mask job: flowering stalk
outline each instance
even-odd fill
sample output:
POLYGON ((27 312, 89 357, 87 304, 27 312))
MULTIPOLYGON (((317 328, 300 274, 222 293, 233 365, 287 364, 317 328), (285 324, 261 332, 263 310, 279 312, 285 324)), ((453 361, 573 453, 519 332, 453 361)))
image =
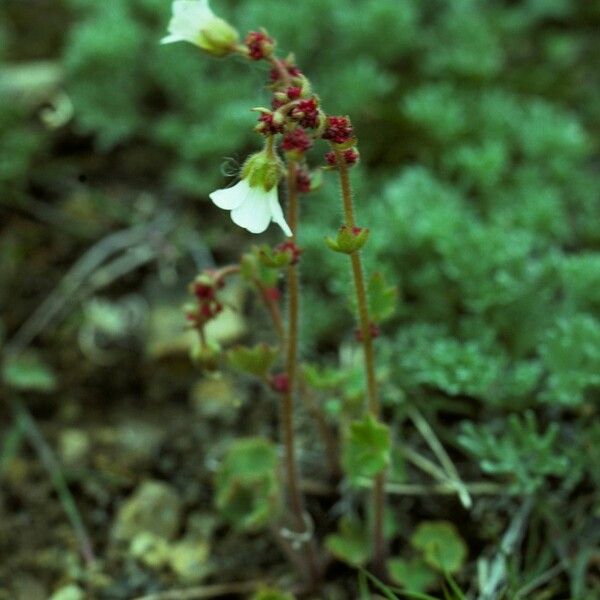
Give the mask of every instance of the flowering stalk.
MULTIPOLYGON (((324 139, 331 143, 334 150, 325 157, 330 168, 338 167, 344 203, 345 224, 335 240, 327 240, 331 249, 350 254, 359 311, 360 335, 364 348, 369 413, 377 420, 380 412, 375 371, 372 339, 375 334, 374 324, 370 322, 362 266, 358 251, 367 240, 368 230, 356 228, 347 166, 357 163, 358 157, 350 123, 346 117, 326 117, 320 107, 320 100, 311 90, 310 83, 295 64, 293 56, 281 60, 275 56, 276 43, 264 30, 249 32, 242 45, 237 31, 213 13, 206 0, 175 0, 168 35, 162 42, 187 41, 214 56, 240 55, 252 61, 266 61, 271 66, 269 87, 272 91, 271 106, 254 108, 259 115, 255 131, 265 137, 263 150, 252 155, 245 161, 237 185, 211 192, 210 198, 217 207, 228 211, 235 224, 254 234, 263 233, 271 222, 276 223, 290 239, 262 257, 273 267, 287 267, 288 322, 286 331, 269 290, 257 285, 270 311, 277 331, 285 346, 286 372, 268 377, 269 362, 274 358, 262 348, 257 349, 266 359, 257 368, 256 351, 245 351, 251 360, 245 364, 281 395, 281 436, 283 444, 288 497, 291 509, 292 531, 281 529, 281 535, 288 538, 293 549, 300 548, 308 579, 313 586, 319 575, 315 550, 301 490, 294 441, 294 399, 298 388, 305 385, 298 367, 299 279, 297 264, 301 251, 296 245, 298 221, 298 194, 310 192, 318 185, 318 173, 309 171, 306 155, 317 139, 324 139), (285 172, 288 192, 288 213, 286 222, 279 202, 278 185, 285 172), (286 170, 277 152, 277 143, 286 158, 286 170)), ((199 330, 202 351, 209 360, 213 358, 204 338, 203 326, 223 308, 216 296, 221 280, 196 281, 193 289, 198 302, 188 313, 191 324, 199 330)), ((374 500, 374 565, 379 574, 384 573, 385 547, 383 535, 384 479, 381 474, 375 481, 374 500)), ((323 419, 321 430, 325 433, 328 425, 323 419)))
MULTIPOLYGON (((372 326, 369 316, 368 304, 363 269, 359 248, 349 254, 352 270, 358 310, 360 333, 359 338, 363 346, 364 356, 364 364, 367 382, 368 411, 375 419, 379 420, 380 414, 380 404, 375 369, 375 361, 372 326)), ((386 549, 383 528, 384 522, 385 494, 384 490, 385 476, 381 473, 375 477, 372 500, 373 504, 373 567, 376 573, 381 576, 385 574, 386 549)), ((345 152, 336 147, 335 152, 336 163, 339 176, 343 207, 345 226, 351 231, 357 231, 354 212, 352 191, 347 160, 345 152)))
MULTIPOLYGON (((299 279, 296 262, 292 261, 287 270, 288 294, 288 327, 286 343, 286 357, 287 389, 282 396, 281 411, 281 434, 284 445, 288 493, 293 516, 296 533, 301 534, 307 530, 305 505, 301 490, 295 454, 295 438, 293 421, 294 407, 294 397, 297 386, 298 364, 299 293, 299 279)), ((298 218, 298 197, 296 181, 296 163, 290 159, 287 169, 288 211, 288 221, 292 234, 292 244, 296 241, 298 218)), ((313 541, 309 540, 305 546, 308 580, 314 585, 318 578, 318 570, 315 550, 313 541)))

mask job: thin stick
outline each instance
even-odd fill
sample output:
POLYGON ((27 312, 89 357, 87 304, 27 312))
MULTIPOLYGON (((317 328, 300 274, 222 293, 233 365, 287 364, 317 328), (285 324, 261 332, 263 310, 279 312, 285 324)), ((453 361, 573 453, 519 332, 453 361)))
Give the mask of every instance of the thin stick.
MULTIPOLYGON (((386 494, 405 496, 454 495, 456 491, 455 487, 449 482, 445 483, 423 484, 403 483, 386 481, 385 488, 386 494)), ((464 485, 472 496, 520 496, 521 494, 505 485, 489 481, 464 482, 464 485)), ((308 495, 327 497, 339 494, 338 488, 327 482, 317 480, 303 479, 301 483, 301 489, 308 495)), ((360 487, 367 488, 373 488, 373 481, 369 478, 359 478, 357 482, 360 487)))
POLYGON ((78 539, 81 555, 89 567, 96 561, 91 540, 70 490, 63 474, 59 463, 54 454, 25 405, 19 400, 14 398, 11 403, 19 426, 37 453, 41 461, 48 472, 61 503, 78 539))
MULTIPOLYGON (((286 368, 288 379, 288 391, 282 395, 281 414, 281 436, 284 444, 285 460, 285 469, 287 477, 287 488, 292 515, 296 532, 300 534, 306 531, 306 514, 304 500, 301 490, 294 445, 295 437, 293 420, 294 412, 294 397, 297 386, 298 364, 299 297, 299 279, 296 265, 290 265, 287 270, 288 290, 288 332, 286 342, 286 368)), ((296 241, 298 218, 298 197, 296 183, 296 167, 294 161, 289 161, 287 172, 288 206, 288 223, 292 232, 292 242, 296 241)), ((311 541, 304 545, 306 560, 307 576, 311 585, 315 585, 318 578, 318 569, 314 545, 311 541)))
MULTIPOLYGON (((162 236, 174 226, 170 217, 161 216, 152 223, 144 226, 138 226, 112 233, 101 240, 84 253, 63 278, 57 287, 48 295, 44 301, 23 324, 3 349, 6 354, 16 355, 21 353, 35 338, 42 331, 51 323, 56 325, 58 318, 68 304, 76 299, 80 299, 84 293, 89 293, 89 289, 84 292, 82 289, 92 276, 96 280, 92 291, 106 284, 97 276, 97 272, 103 262, 118 252, 137 247, 142 244, 155 232, 162 236)), ((134 261, 132 268, 136 268, 140 264, 134 261)), ((124 272, 120 267, 119 275, 124 272)), ((111 275, 108 280, 112 282, 111 275)))
POLYGON ((328 470, 331 478, 340 478, 340 465, 338 459, 338 444, 334 432, 327 422, 325 414, 318 405, 310 388, 306 380, 305 374, 302 372, 299 380, 300 394, 308 412, 314 420, 323 443, 326 454, 325 459, 328 465, 328 470))
POLYGON ((152 594, 137 598, 134 600, 203 600, 225 596, 232 594, 246 594, 254 591, 266 582, 256 580, 254 581, 234 582, 230 583, 201 586, 184 590, 174 590, 152 594))
MULTIPOLYGON (((361 336, 364 352, 364 362, 367 384, 368 411, 376 419, 380 419, 380 405, 375 370, 375 360, 364 275, 360 253, 356 251, 350 255, 354 284, 356 295, 361 336)), ((387 552, 383 529, 383 523, 385 500, 385 474, 381 473, 375 477, 373 492, 373 511, 374 519, 373 542, 373 568, 379 576, 385 576, 385 563, 387 552)), ((348 169, 342 152, 336 149, 337 166, 339 174, 345 223, 347 227, 352 228, 356 226, 353 203, 352 191, 348 169)))
POLYGON ((511 556, 524 534, 527 527, 529 516, 533 506, 534 501, 532 497, 527 497, 519 509, 514 515, 509 526, 500 542, 496 555, 487 565, 486 571, 480 571, 480 592, 477 600, 497 600, 501 597, 507 576, 508 564, 507 557, 511 556), (481 577, 484 572, 485 576, 481 577))
POLYGON ((255 278, 253 282, 257 289, 265 307, 269 313, 276 333, 278 338, 281 340, 285 338, 285 329, 280 309, 278 304, 270 298, 269 299, 267 289, 265 286, 259 279, 255 278))
POLYGON ((465 509, 470 509, 472 506, 472 500, 467 489, 461 479, 457 469, 430 425, 420 412, 414 407, 409 407, 408 412, 409 416, 420 433, 438 459, 448 478, 454 485, 460 500, 465 509))

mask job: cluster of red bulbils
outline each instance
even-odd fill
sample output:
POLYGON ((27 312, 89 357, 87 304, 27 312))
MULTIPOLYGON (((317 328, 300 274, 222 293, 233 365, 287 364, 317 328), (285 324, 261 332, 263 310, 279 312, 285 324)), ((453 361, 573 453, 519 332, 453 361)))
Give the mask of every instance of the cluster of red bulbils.
POLYGON ((196 298, 196 304, 187 306, 186 309, 186 319, 196 328, 202 328, 206 323, 214 318, 223 311, 223 305, 217 297, 217 291, 223 288, 225 284, 224 279, 217 276, 212 277, 210 273, 206 272, 190 285, 190 290, 196 298))
POLYGON ((269 87, 272 91, 271 108, 256 109, 261 113, 255 130, 266 136, 282 135, 280 148, 296 162, 296 184, 299 192, 308 193, 313 187, 313 179, 305 161, 305 154, 311 149, 316 139, 323 139, 331 144, 332 150, 324 156, 328 168, 335 168, 343 164, 350 166, 357 164, 360 155, 356 149, 352 125, 348 116, 326 116, 320 108, 318 97, 311 92, 309 83, 291 57, 284 59, 278 59, 274 56, 275 42, 265 31, 255 31, 248 34, 245 40, 248 56, 254 61, 267 60, 271 65, 269 87))

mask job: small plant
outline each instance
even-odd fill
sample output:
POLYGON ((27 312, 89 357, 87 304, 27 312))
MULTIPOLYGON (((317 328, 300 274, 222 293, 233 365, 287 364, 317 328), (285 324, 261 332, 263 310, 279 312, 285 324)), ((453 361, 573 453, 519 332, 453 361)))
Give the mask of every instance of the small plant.
MULTIPOLYGON (((276 41, 264 30, 251 31, 242 41, 236 29, 212 12, 206 0, 175 0, 165 43, 187 41, 214 57, 238 56, 250 63, 263 62, 270 68, 267 88, 272 96, 270 106, 253 108, 258 116, 255 131, 262 139, 263 148, 245 159, 237 184, 212 192, 209 197, 218 208, 227 211, 235 224, 256 235, 264 232, 272 221, 279 226, 286 239, 274 247, 263 244, 241 257, 239 264, 201 274, 189 287, 196 300, 186 308, 187 320, 199 335, 192 357, 205 368, 216 369, 225 355, 207 340, 204 327, 224 309, 220 294, 229 276, 239 275, 253 286, 270 315, 280 348, 261 344, 253 348, 237 347, 226 354, 230 366, 258 378, 279 396, 281 404, 280 421, 286 483, 283 515, 279 520, 294 552, 301 557, 303 574, 313 587, 321 576, 323 560, 312 533, 312 527, 300 486, 300 473, 296 457, 294 407, 299 395, 308 396, 314 393, 299 354, 298 335, 301 299, 299 266, 302 261, 300 208, 303 197, 317 186, 323 171, 337 174, 342 200, 343 221, 336 235, 326 238, 322 248, 348 256, 354 289, 354 304, 358 325, 355 336, 362 349, 365 388, 363 404, 342 430, 342 469, 352 484, 372 480, 371 531, 364 561, 383 577, 387 554, 384 533, 384 475, 389 462, 391 441, 388 428, 381 420, 381 408, 375 366, 374 340, 380 335, 380 323, 394 313, 396 291, 377 273, 367 283, 360 253, 369 241, 369 229, 359 225, 355 215, 350 171, 359 161, 358 142, 349 116, 327 114, 310 81, 291 56, 279 58, 276 41), (286 273, 287 315, 282 318, 278 282, 280 272, 286 273), (310 164, 307 153, 320 141, 328 146, 319 165, 310 164), (282 210, 279 195, 280 184, 286 189, 287 215, 282 210)), ((269 472, 275 473, 274 455, 266 440, 238 441, 227 455, 217 477, 217 505, 239 528, 254 527, 268 520, 275 522, 279 513, 270 506, 277 488, 269 472)), ((331 427, 321 409, 313 405, 311 412, 329 450, 334 453, 331 427)))
POLYGON ((555 424, 551 424, 544 433, 538 432, 538 427, 534 413, 528 411, 522 418, 512 414, 507 421, 507 428, 503 431, 495 431, 492 426, 475 427, 472 423, 465 423, 458 442, 478 460, 482 470, 487 473, 507 477, 512 488, 520 493, 529 494, 536 492, 543 486, 547 477, 554 476, 558 477, 566 475, 570 467, 570 461, 568 456, 561 455, 557 448, 559 429, 555 424))

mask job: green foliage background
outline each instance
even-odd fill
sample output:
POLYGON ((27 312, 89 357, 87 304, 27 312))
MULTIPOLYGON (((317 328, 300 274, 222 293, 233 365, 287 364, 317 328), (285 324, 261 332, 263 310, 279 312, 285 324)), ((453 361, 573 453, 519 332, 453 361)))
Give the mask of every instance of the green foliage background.
MULTIPOLYGON (((564 562, 572 598, 590 598, 593 591, 582 567, 600 538, 590 527, 598 511, 598 396, 600 385, 600 180, 598 176, 598 135, 600 131, 599 3, 564 0, 483 1, 471 0, 301 0, 289 11, 277 0, 213 1, 213 8, 244 32, 262 25, 277 38, 282 52, 293 50, 329 112, 351 114, 359 138, 362 162, 353 174, 359 223, 372 229, 364 254, 370 271, 379 270, 400 289, 399 313, 384 326, 378 345, 396 440, 412 443, 403 408, 419 406, 458 461, 465 479, 492 475, 520 494, 538 493, 537 514, 557 531, 554 552, 564 562)), ((46 242, 18 237, 4 226, 0 246, 0 302, 24 302, 5 318, 6 331, 14 330, 49 289, 48 282, 36 283, 34 264, 26 282, 16 265, 42 242, 80 247, 113 228, 134 221, 133 192, 150 192, 157 210, 175 208, 191 220, 217 257, 230 260, 255 239, 231 228, 227 218, 206 201, 208 193, 226 182, 220 167, 227 156, 237 165, 259 144, 250 107, 268 103, 267 93, 259 89, 267 73, 260 66, 250 69, 235 60, 212 61, 186 44, 159 46, 171 8, 167 0, 63 0, 32 2, 6 0, 0 4, 0 79, 13 101, 0 103, 0 188, 2 212, 10 218, 42 203, 66 217, 82 236, 68 243, 56 232, 47 233, 46 242), (73 106, 73 119, 55 130, 43 126, 37 112, 57 90, 64 90, 73 106), (81 206, 79 174, 88 178, 86 204, 81 206), (115 202, 107 187, 128 190, 115 202)), ((343 257, 327 250, 322 242, 339 224, 336 184, 328 176, 322 189, 304 201, 302 232, 305 301, 312 306, 303 328, 305 354, 336 363, 332 348, 352 338, 352 317, 337 308, 348 285, 343 257)), ((495 541, 497 534, 478 533, 478 544, 495 541)), ((446 511, 428 503, 429 516, 446 511)), ((516 568, 544 569, 534 561, 516 568)))

